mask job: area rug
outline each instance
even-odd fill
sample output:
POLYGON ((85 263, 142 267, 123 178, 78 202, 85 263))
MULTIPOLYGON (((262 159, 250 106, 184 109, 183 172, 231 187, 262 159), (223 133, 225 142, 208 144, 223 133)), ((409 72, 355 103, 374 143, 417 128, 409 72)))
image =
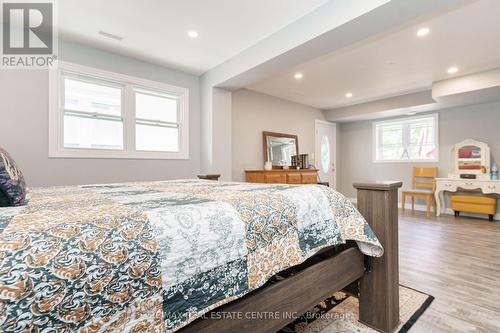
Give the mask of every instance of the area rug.
MULTIPOLYGON (((358 322, 359 315, 358 308, 358 299, 343 292, 337 292, 331 297, 319 304, 292 323, 281 330, 277 333, 376 333, 378 332, 358 322)), ((413 289, 404 286, 400 286, 400 323, 395 332, 406 333, 430 305, 434 297, 413 289)))

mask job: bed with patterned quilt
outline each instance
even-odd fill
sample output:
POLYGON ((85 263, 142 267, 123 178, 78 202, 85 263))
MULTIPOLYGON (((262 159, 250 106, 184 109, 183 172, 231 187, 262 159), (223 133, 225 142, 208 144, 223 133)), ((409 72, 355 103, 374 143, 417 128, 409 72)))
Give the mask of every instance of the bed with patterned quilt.
POLYGON ((212 309, 239 298, 263 285, 275 274, 303 262, 323 248, 353 240, 364 254, 377 257, 383 255, 383 249, 363 217, 344 196, 326 186, 278 185, 219 182, 199 180, 168 181, 65 187, 33 188, 28 191, 28 202, 25 206, 0 208, 0 332, 174 332, 212 309))

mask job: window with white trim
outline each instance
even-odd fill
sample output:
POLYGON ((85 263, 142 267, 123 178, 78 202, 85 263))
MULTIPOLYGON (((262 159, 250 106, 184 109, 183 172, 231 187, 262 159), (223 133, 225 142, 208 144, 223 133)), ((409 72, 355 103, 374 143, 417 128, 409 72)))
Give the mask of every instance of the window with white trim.
POLYGON ((60 63, 57 70, 51 71, 50 84, 51 103, 49 125, 49 157, 101 158, 187 159, 189 157, 188 146, 188 89, 77 65, 65 63, 60 63))
POLYGON ((374 162, 437 162, 439 158, 438 153, 438 114, 429 115, 396 119, 386 121, 374 122, 373 125, 374 162))
POLYGON ((68 74, 62 74, 63 86, 61 90, 64 97, 63 104, 63 147, 73 149, 83 148, 88 149, 98 149, 121 150, 124 148, 123 113, 122 107, 123 93, 123 86, 102 81, 68 74))

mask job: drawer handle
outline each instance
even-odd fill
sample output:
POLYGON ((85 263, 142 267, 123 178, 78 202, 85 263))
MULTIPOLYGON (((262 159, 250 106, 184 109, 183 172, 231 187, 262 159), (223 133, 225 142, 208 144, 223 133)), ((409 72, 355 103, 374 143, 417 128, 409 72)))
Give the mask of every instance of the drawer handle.
POLYGON ((488 188, 490 189, 494 189, 497 187, 494 185, 489 185, 488 188))
POLYGON ((443 184, 447 187, 451 187, 451 184, 443 184))
POLYGON ((473 184, 474 183, 466 182, 465 185, 472 186, 473 184))

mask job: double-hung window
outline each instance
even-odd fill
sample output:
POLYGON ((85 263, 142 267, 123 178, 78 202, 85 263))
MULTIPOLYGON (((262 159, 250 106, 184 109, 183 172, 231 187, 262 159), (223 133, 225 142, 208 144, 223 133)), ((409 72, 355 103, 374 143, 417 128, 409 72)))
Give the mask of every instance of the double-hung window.
POLYGON ((188 90, 183 88, 72 64, 61 63, 57 70, 52 70, 50 78, 50 88, 51 102, 49 122, 49 157, 100 158, 186 159, 189 155, 188 148, 188 90))
POLYGON ((63 148, 76 149, 82 148, 89 149, 97 149, 120 150, 124 149, 124 124, 122 104, 123 106, 123 95, 124 87, 118 84, 114 84, 99 80, 68 74, 63 74, 62 78, 63 82, 63 86, 61 90, 64 97, 62 113, 63 117, 63 148))
POLYGON ((136 120, 135 130, 136 136, 136 149, 142 151, 154 150, 157 151, 177 151, 179 144, 179 124, 178 120, 179 112, 179 100, 177 96, 163 93, 159 93, 139 88, 134 89, 136 120))
POLYGON ((431 115, 403 118, 377 122, 373 123, 374 162, 437 162, 439 157, 438 154, 438 114, 431 114, 431 115))

